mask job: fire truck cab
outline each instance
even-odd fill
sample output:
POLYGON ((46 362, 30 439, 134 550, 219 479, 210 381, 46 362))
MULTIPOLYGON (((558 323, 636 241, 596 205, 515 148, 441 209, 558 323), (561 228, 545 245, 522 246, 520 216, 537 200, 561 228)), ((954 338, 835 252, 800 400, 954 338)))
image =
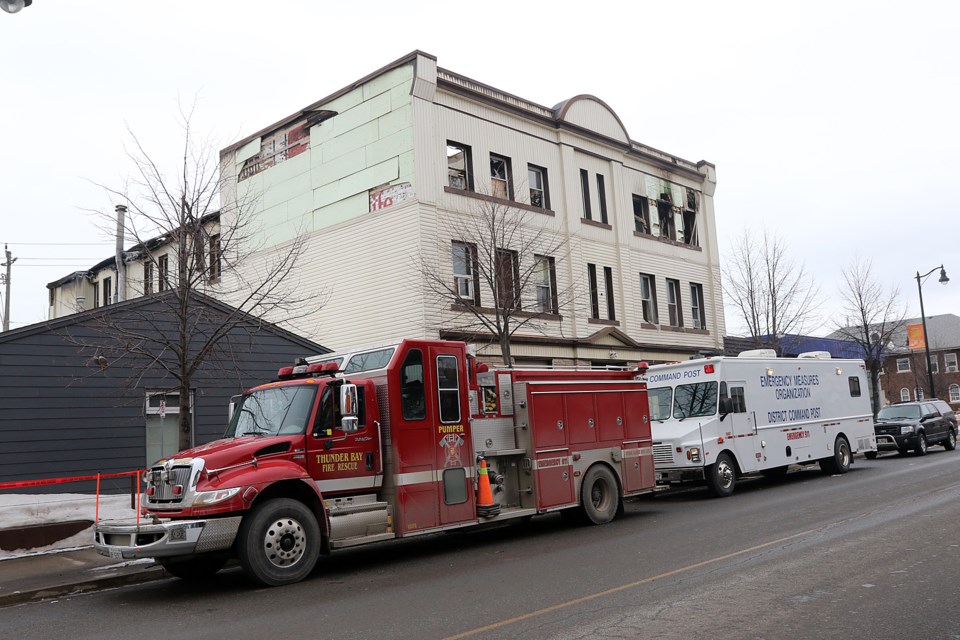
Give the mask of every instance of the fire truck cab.
POLYGON ((468 354, 465 343, 434 340, 405 340, 398 344, 364 351, 315 357, 279 371, 278 380, 246 391, 235 403, 224 438, 159 461, 146 473, 142 520, 97 522, 96 551, 115 558, 154 558, 176 576, 193 579, 213 574, 233 555, 252 579, 270 586, 300 581, 311 572, 320 554, 341 548, 564 510, 594 524, 610 522, 621 509, 623 499, 656 490, 645 380, 634 371, 491 369, 468 354))

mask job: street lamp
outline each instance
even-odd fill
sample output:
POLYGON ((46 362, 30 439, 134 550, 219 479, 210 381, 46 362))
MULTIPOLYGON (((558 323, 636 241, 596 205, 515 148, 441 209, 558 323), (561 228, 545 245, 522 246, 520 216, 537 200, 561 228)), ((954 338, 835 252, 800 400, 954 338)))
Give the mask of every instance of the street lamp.
POLYGON ((945 286, 949 281, 942 264, 938 267, 935 267, 925 274, 921 276, 918 271, 916 277, 918 284, 922 325, 923 327, 926 363, 929 386, 930 398, 936 398, 934 379, 931 365, 930 350, 930 342, 926 325, 922 294, 922 282, 937 269, 940 268, 940 275, 939 282, 945 286))

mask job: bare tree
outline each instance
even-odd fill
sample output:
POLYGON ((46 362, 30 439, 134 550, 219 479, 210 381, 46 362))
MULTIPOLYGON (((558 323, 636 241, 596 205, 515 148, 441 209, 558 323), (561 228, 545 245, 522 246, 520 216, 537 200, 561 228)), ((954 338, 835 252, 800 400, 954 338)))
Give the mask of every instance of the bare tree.
MULTIPOLYGON (((174 383, 169 390, 179 392, 180 449, 190 446, 193 440, 190 397, 194 376, 202 364, 241 376, 242 372, 233 371, 232 351, 243 346, 232 344, 230 337, 239 331, 255 332, 251 317, 280 321, 290 326, 317 310, 324 299, 298 292, 296 265, 304 249, 305 236, 301 233, 282 248, 263 252, 263 235, 256 222, 257 194, 233 198, 219 206, 223 183, 213 141, 196 142, 190 127, 190 113, 181 112, 184 143, 174 176, 167 175, 131 131, 132 149, 127 154, 134 167, 133 175, 122 190, 100 185, 130 212, 125 226, 126 238, 136 244, 123 255, 123 263, 143 262, 144 276, 133 289, 139 294, 154 296, 165 312, 161 314, 132 311, 118 318, 104 311, 99 321, 102 340, 85 340, 83 346, 98 353, 109 352, 117 357, 135 359, 165 372, 174 383), (229 304, 218 308, 200 304, 199 292, 229 304)), ((99 212, 105 222, 112 224, 114 213, 99 212)))
POLYGON ((559 323, 561 311, 571 305, 576 297, 572 286, 557 288, 557 267, 563 262, 566 240, 542 214, 522 205, 518 206, 503 199, 477 194, 476 204, 470 212, 453 215, 440 221, 439 261, 421 259, 418 270, 428 292, 442 303, 449 303, 456 331, 473 339, 488 340, 499 345, 504 364, 512 365, 511 340, 521 329, 546 335, 551 322, 559 323), (443 256, 452 256, 452 272, 443 256))
POLYGON ((757 344, 766 343, 778 348, 780 338, 787 333, 802 333, 818 311, 819 288, 802 264, 798 264, 788 256, 787 248, 782 239, 765 229, 758 240, 748 230, 737 240, 728 256, 723 270, 726 295, 733 301, 750 336, 757 344))
POLYGON ((836 327, 835 335, 855 343, 861 348, 870 377, 872 410, 875 416, 879 409, 879 374, 882 367, 886 349, 897 332, 902 331, 905 323, 905 308, 901 302, 899 288, 895 284, 886 289, 873 278, 871 261, 856 257, 853 262, 842 270, 844 285, 841 291, 842 311, 847 325, 836 327))

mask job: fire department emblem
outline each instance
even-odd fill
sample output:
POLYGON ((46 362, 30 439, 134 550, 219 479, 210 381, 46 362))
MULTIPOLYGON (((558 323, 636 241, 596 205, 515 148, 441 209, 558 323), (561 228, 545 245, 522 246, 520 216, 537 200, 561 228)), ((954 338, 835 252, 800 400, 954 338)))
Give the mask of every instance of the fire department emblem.
POLYGON ((442 437, 438 444, 444 450, 445 456, 444 467, 455 467, 462 466, 462 462, 460 450, 464 442, 463 438, 457 434, 451 433, 442 437))

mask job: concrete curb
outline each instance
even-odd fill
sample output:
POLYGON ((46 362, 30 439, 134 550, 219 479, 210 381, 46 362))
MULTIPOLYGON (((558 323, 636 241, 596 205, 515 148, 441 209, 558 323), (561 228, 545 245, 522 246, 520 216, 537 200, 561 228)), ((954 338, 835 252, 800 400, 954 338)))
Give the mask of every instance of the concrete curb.
POLYGON ((153 565, 143 569, 117 574, 72 581, 64 584, 20 590, 5 594, 0 594, 0 608, 31 602, 77 595, 118 587, 159 580, 169 577, 161 566, 153 565))

